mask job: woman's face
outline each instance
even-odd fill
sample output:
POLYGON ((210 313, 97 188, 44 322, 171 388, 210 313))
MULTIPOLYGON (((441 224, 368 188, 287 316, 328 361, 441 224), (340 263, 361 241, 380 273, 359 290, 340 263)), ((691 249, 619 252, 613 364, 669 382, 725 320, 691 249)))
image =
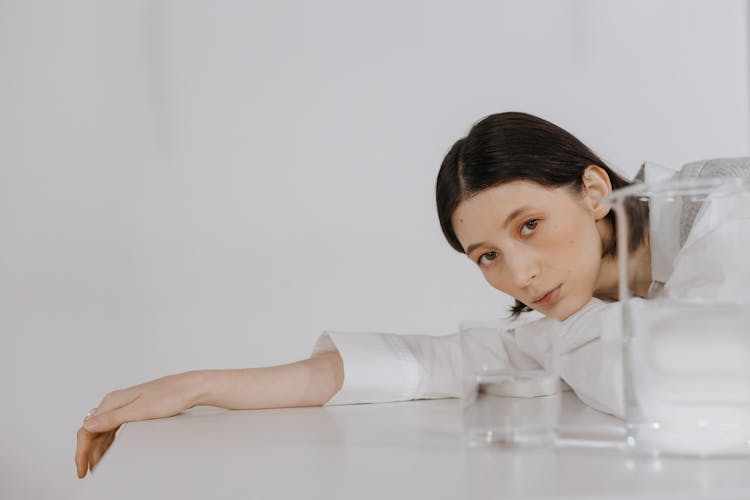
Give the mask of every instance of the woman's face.
POLYGON ((582 307, 592 298, 600 274, 603 231, 608 230, 602 220, 610 208, 598 203, 598 199, 608 190, 609 180, 605 173, 606 181, 599 189, 595 184, 602 184, 599 172, 594 172, 583 179, 586 186, 582 194, 574 194, 570 188, 549 188, 530 181, 514 181, 486 189, 459 204, 452 217, 453 228, 467 255, 478 266, 489 284, 547 316, 563 320, 582 307))

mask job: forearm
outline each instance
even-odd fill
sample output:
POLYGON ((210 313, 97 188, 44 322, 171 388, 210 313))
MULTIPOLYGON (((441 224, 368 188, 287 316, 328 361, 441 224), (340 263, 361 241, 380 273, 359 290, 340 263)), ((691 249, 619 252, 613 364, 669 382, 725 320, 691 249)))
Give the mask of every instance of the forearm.
POLYGON ((322 405, 332 397, 342 387, 344 376, 343 364, 339 353, 334 351, 293 363, 271 367, 221 370, 204 370, 191 372, 196 378, 196 393, 193 399, 195 405, 209 405, 232 409, 251 409, 314 406, 322 405))

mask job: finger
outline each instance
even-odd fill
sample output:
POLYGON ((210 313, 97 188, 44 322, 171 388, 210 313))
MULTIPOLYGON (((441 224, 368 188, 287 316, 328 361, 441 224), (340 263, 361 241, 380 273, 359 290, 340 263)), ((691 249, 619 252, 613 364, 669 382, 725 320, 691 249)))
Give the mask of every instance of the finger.
POLYGON ((85 477, 88 467, 88 458, 92 440, 93 439, 93 435, 82 427, 77 434, 77 444, 75 458, 77 473, 78 477, 81 478, 85 477))
POLYGON ((92 448, 89 459, 90 470, 93 471, 109 448, 114 440, 115 435, 115 431, 111 431, 101 435, 101 437, 92 448))
POLYGON ((89 452, 89 464, 93 467, 100 460, 112 443, 116 434, 116 430, 112 430, 98 435, 96 440, 92 445, 89 452))
POLYGON ((89 469, 93 472, 96 466, 106 451, 103 447, 103 443, 101 442, 92 448, 89 460, 89 469))
POLYGON ((89 431, 99 433, 109 431, 118 428, 122 423, 144 419, 140 414, 140 409, 136 399, 132 402, 124 406, 115 409, 109 412, 101 413, 97 412, 95 416, 87 420, 84 424, 84 428, 89 431))

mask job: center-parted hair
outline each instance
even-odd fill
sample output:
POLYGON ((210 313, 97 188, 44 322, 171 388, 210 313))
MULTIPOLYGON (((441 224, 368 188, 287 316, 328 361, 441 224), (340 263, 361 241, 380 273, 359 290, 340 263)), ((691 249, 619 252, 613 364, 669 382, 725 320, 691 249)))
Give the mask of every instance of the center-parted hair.
MULTIPOLYGON (((629 182, 617 174, 583 143, 567 131, 543 119, 529 114, 517 112, 506 112, 488 116, 475 124, 466 136, 455 143, 444 158, 437 177, 436 196, 438 215, 443 233, 451 246, 459 252, 466 253, 455 234, 451 219, 459 203, 490 187, 517 180, 532 181, 546 187, 569 187, 571 191, 580 193, 584 188, 582 178, 585 169, 590 165, 596 165, 604 169, 609 176, 613 190, 627 186, 629 182)), ((615 215, 611 209, 604 219, 611 227, 612 240, 603 242, 602 257, 616 256, 615 215)), ((630 249, 638 248, 644 240, 644 225, 631 225, 628 244, 630 249)), ((626 207, 632 220, 645 220, 648 214, 642 213, 637 205, 626 207)), ((513 317, 532 309, 517 300, 511 310, 513 317)))

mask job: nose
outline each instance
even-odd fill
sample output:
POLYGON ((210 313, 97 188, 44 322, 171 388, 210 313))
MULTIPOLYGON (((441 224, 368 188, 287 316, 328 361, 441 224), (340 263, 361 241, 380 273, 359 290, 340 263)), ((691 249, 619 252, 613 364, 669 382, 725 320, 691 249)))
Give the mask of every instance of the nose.
POLYGON ((507 265, 507 269, 510 275, 513 285, 521 289, 529 286, 534 279, 538 276, 539 272, 538 260, 533 253, 527 248, 515 249, 510 252, 506 252, 505 257, 507 265))

